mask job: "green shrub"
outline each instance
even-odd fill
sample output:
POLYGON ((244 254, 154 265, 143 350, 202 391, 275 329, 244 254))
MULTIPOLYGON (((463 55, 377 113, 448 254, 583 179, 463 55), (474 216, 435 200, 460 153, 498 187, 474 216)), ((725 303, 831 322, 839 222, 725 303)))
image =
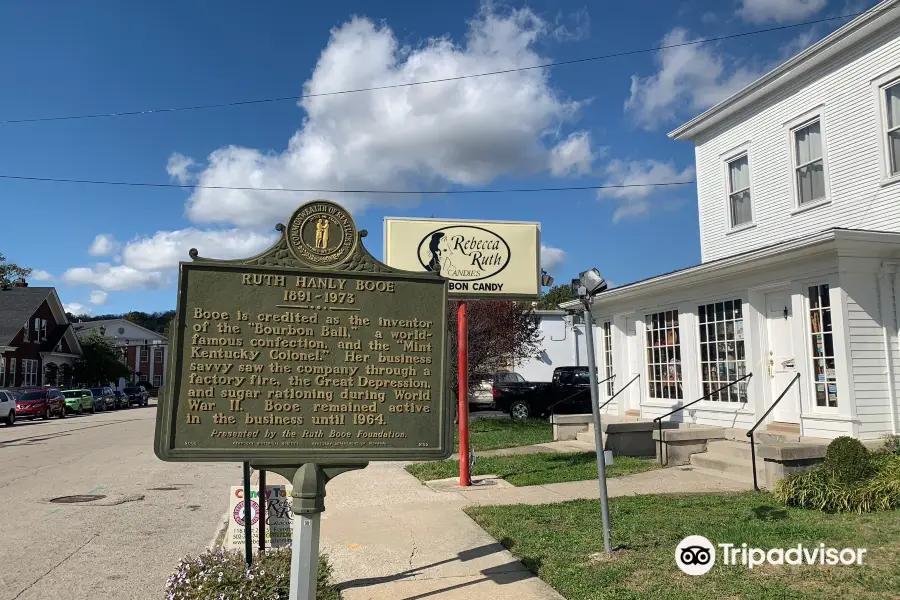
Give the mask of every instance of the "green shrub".
POLYGON ((867 448, 857 439, 846 436, 842 436, 832 440, 827 449, 824 461, 824 469, 832 473, 835 479, 844 483, 852 483, 866 478, 872 473, 872 466, 871 455, 867 448))
POLYGON ((889 435, 884 435, 883 439, 884 443, 880 451, 898 456, 900 456, 900 435, 889 435))
POLYGON ((775 496, 787 506, 795 506, 829 512, 851 512, 860 513, 900 508, 900 457, 884 454, 871 456, 869 462, 870 475, 868 479, 849 481, 837 478, 834 471, 822 466, 806 473, 790 476, 779 481, 774 492, 775 496))
MULTIPOLYGON (((215 551, 207 551, 195 558, 188 556, 183 558, 166 582, 166 600, 230 600, 240 598, 246 600, 271 600, 286 599, 289 593, 291 549, 278 549, 256 557, 251 567, 246 566, 242 553, 219 549, 215 551)), ((337 590, 331 583, 332 570, 326 556, 320 554, 318 574, 317 600, 340 600, 337 590)))

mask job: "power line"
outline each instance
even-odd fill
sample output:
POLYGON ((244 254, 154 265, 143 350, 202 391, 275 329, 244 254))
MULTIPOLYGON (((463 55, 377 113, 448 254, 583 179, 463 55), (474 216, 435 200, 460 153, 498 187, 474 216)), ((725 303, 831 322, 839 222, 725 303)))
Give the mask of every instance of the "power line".
POLYGON ((672 44, 666 44, 653 47, 529 66, 466 75, 386 85, 327 92, 195 105, 105 113, 70 115, 0 120, 0 125, 19 124, 41 122, 133 116, 263 104, 330 96, 410 87, 429 84, 458 81, 473 78, 485 77, 525 71, 577 64, 647 53, 756 35, 856 17, 871 12, 891 10, 896 7, 876 8, 867 11, 851 13, 793 24, 672 44))
POLYGON ((696 180, 632 184, 616 184, 583 186, 493 189, 418 190, 371 190, 361 189, 357 190, 280 188, 263 188, 244 186, 224 186, 145 182, 94 180, 22 176, 0 174, 0 179, 40 182, 138 187, 225 190, 270 192, 351 194, 410 195, 463 195, 509 193, 558 192, 613 189, 619 189, 676 186, 695 184, 696 180))

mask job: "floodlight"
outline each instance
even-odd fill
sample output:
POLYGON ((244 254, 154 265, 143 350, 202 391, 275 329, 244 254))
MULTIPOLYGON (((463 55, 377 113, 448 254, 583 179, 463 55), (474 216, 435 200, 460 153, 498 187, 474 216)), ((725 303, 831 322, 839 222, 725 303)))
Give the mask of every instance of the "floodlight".
POLYGON ((592 296, 607 289, 607 283, 600 273, 595 267, 591 269, 580 273, 579 281, 580 287, 584 288, 586 296, 592 296))

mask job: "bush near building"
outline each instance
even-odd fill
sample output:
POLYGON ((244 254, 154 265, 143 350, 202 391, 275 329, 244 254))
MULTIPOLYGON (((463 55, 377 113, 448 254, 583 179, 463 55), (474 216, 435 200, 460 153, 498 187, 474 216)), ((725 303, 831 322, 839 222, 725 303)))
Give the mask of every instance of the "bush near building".
POLYGON ((883 448, 877 452, 870 452, 859 440, 843 436, 834 440, 829 444, 823 464, 806 473, 790 476, 778 482, 774 495, 787 506, 794 506, 834 513, 847 512, 862 513, 896 509, 900 508, 900 440, 888 436, 883 448))

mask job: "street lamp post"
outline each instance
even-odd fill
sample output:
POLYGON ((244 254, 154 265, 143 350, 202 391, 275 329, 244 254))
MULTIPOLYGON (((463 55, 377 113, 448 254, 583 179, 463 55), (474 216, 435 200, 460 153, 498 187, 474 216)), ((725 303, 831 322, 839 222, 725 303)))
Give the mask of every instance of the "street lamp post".
POLYGON ((605 450, 603 445, 600 413, 599 408, 599 393, 597 373, 597 365, 594 342, 593 317, 591 311, 591 306, 594 295, 603 291, 607 288, 607 283, 596 268, 580 273, 579 286, 576 292, 584 307, 585 334, 587 347, 591 400, 594 425, 594 433, 601 505, 604 546, 607 555, 611 555, 609 509, 605 465, 605 450))

